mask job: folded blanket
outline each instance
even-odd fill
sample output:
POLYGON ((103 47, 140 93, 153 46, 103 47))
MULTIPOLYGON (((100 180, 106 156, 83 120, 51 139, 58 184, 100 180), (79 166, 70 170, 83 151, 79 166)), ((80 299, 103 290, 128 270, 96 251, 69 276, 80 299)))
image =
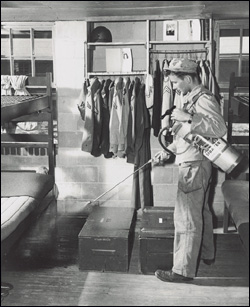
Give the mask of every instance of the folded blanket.
POLYGON ((29 196, 38 199, 42 199, 49 191, 53 189, 54 183, 54 176, 37 173, 19 172, 1 172, 1 197, 29 196))

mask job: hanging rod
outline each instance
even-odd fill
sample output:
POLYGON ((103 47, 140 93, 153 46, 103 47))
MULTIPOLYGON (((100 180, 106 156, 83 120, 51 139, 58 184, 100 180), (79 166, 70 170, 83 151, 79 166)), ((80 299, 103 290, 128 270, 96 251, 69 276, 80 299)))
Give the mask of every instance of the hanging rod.
POLYGON ((135 71, 133 72, 88 72, 87 75, 90 76, 94 76, 92 75, 99 76, 106 76, 106 75, 110 76, 115 75, 113 76, 118 75, 127 75, 125 76, 134 75, 142 75, 147 74, 147 71, 135 71))
POLYGON ((149 50, 150 53, 159 53, 168 54, 172 53, 174 54, 181 53, 207 53, 207 49, 198 49, 194 50, 149 50))

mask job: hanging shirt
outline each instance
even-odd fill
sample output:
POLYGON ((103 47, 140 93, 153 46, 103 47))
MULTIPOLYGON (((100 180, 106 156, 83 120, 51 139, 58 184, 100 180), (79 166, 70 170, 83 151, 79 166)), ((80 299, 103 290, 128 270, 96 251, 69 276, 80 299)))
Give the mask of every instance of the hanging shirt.
POLYGON ((99 87, 100 87, 100 83, 97 78, 94 78, 90 80, 90 84, 87 88, 87 93, 85 103, 85 119, 83 131, 82 141, 82 145, 81 147, 82 151, 91 152, 92 150, 93 143, 94 127, 94 106, 95 108, 94 99, 94 95, 99 87))
MULTIPOLYGON (((163 115, 166 111, 172 107, 174 103, 173 98, 173 93, 172 84, 170 80, 169 76, 164 75, 163 84, 163 93, 162 104, 162 108, 161 115, 163 115)), ((170 115, 166 115, 161 121, 161 126, 162 128, 170 125, 170 115)))
POLYGON ((101 155, 101 138, 102 130, 103 110, 103 104, 101 92, 102 89, 104 84, 104 79, 99 85, 99 87, 94 94, 93 101, 94 101, 93 108, 94 126, 93 141, 91 153, 93 156, 97 157, 101 155))
POLYGON ((147 74, 145 82, 145 93, 146 105, 148 109, 152 107, 153 107, 154 97, 154 82, 153 78, 151 74, 147 74))
POLYGON ((199 67, 200 65, 201 75, 201 82, 205 88, 209 89, 208 82, 209 84, 208 79, 208 77, 204 66, 204 62, 201 58, 200 62, 199 67))
POLYGON ((136 77, 134 81, 132 81, 132 82, 129 89, 131 92, 130 107, 128 119, 127 139, 127 147, 126 151, 127 157, 127 162, 130 163, 134 163, 135 155, 135 123, 136 117, 135 119, 136 112, 135 114, 136 101, 140 84, 140 80, 136 77))
POLYGON ((110 119, 109 100, 109 87, 112 82, 110 79, 107 79, 104 84, 101 92, 102 98, 102 128, 101 139, 101 143, 100 148, 101 146, 101 152, 104 156, 105 158, 109 158, 113 155, 109 150, 109 123, 110 119))
POLYGON ((218 102, 220 102, 220 92, 218 84, 216 81, 216 80, 213 75, 211 68, 208 61, 205 61, 205 63, 209 73, 209 78, 208 76, 209 81, 208 84, 209 82, 208 88, 215 96, 218 102))
POLYGON ((124 157, 127 149, 127 136, 128 126, 130 107, 130 93, 129 89, 130 85, 131 82, 129 76, 128 78, 124 78, 123 91, 122 115, 122 126, 125 143, 124 153, 124 157))
POLYGON ((154 136, 158 136, 161 126, 161 118, 160 120, 161 113, 162 101, 161 82, 161 72, 160 67, 159 60, 156 60, 155 65, 156 65, 154 73, 154 99, 153 106, 152 121, 152 125, 154 136))
POLYGON ((118 154, 118 151, 124 151, 125 147, 125 142, 122 124, 122 99, 123 83, 123 79, 120 77, 116 79, 115 84, 113 97, 111 110, 110 119, 110 151, 114 153, 114 154, 118 154))
MULTIPOLYGON (((151 155, 150 144, 150 123, 149 112, 146 106, 145 97, 145 84, 141 84, 139 88, 140 90, 137 96, 136 107, 136 124, 135 145, 135 158, 134 165, 135 163, 134 171, 151 159, 151 155)), ((131 200, 132 207, 136 209, 142 208, 143 210, 147 206, 153 206, 153 194, 151 180, 151 164, 147 164, 146 166, 134 174, 133 182, 133 186, 131 200)))
POLYGON ((78 104, 77 104, 82 120, 85 121, 85 109, 86 105, 85 105, 88 92, 87 87, 88 87, 87 85, 88 79, 87 79, 83 82, 83 86, 80 93, 78 100, 78 104))

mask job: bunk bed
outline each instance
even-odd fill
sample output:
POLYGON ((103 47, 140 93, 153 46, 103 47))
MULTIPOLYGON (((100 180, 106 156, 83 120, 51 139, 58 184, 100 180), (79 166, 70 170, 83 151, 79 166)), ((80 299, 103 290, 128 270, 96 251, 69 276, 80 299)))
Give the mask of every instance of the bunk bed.
POLYGON ((229 223, 231 219, 238 232, 249 261, 249 77, 245 76, 245 77, 236 76, 234 72, 230 75, 229 89, 228 114, 228 142, 235 148, 243 154, 245 158, 244 160, 245 164, 236 178, 231 176, 231 174, 226 176, 226 180, 222 184, 221 188, 224 199, 224 212, 223 227, 224 233, 228 233, 229 223))
POLYGON ((45 77, 28 77, 25 84, 25 90, 28 95, 24 95, 18 96, 9 91, 7 95, 1 96, 1 123, 2 129, 1 138, 1 149, 7 148, 15 148, 28 150, 30 148, 41 148, 47 153, 48 159, 47 167, 30 168, 30 169, 20 167, 16 170, 11 167, 8 169, 1 167, 1 258, 9 252, 11 248, 20 238, 24 232, 30 225, 54 199, 54 195, 53 191, 55 182, 54 175, 55 157, 53 127, 53 120, 52 83, 51 73, 47 73, 45 77), (22 134, 18 134, 11 132, 7 129, 7 134, 3 128, 11 122, 15 127, 18 123, 37 122, 47 122, 47 134, 32 134, 26 133, 22 134))

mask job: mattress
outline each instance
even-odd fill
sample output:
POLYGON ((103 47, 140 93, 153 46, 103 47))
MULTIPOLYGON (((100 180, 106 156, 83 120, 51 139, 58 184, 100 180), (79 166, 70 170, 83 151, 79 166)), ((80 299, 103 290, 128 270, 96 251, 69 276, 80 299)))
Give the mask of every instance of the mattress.
POLYGON ((239 180, 227 180, 223 182, 222 186, 221 186, 226 205, 232 217, 237 228, 239 228, 240 225, 245 223, 249 223, 249 181, 239 180))
POLYGON ((7 122, 11 120, 12 119, 25 115, 31 114, 37 111, 42 110, 48 107, 49 107, 49 101, 48 96, 43 94, 43 95, 21 96, 1 96, 1 122, 7 122))
POLYGON ((15 197, 1 198, 1 241, 2 241, 10 235, 27 216, 36 209, 39 205, 39 201, 29 196, 18 196, 20 197, 15 197))
POLYGON ((1 96, 1 108, 14 105, 19 104, 23 102, 31 101, 37 98, 39 98, 44 96, 46 95, 31 95, 33 96, 27 95, 29 96, 1 96))
POLYGON ((54 185, 54 180, 53 176, 38 173, 18 172, 1 172, 1 241, 8 237, 28 215, 30 215, 33 211, 38 209, 41 203, 43 198, 53 189, 54 185))
POLYGON ((53 188, 54 184, 54 180, 53 176, 38 173, 28 172, 1 172, 1 197, 11 197, 24 196, 28 196, 32 197, 36 199, 43 199, 46 194, 53 188))

